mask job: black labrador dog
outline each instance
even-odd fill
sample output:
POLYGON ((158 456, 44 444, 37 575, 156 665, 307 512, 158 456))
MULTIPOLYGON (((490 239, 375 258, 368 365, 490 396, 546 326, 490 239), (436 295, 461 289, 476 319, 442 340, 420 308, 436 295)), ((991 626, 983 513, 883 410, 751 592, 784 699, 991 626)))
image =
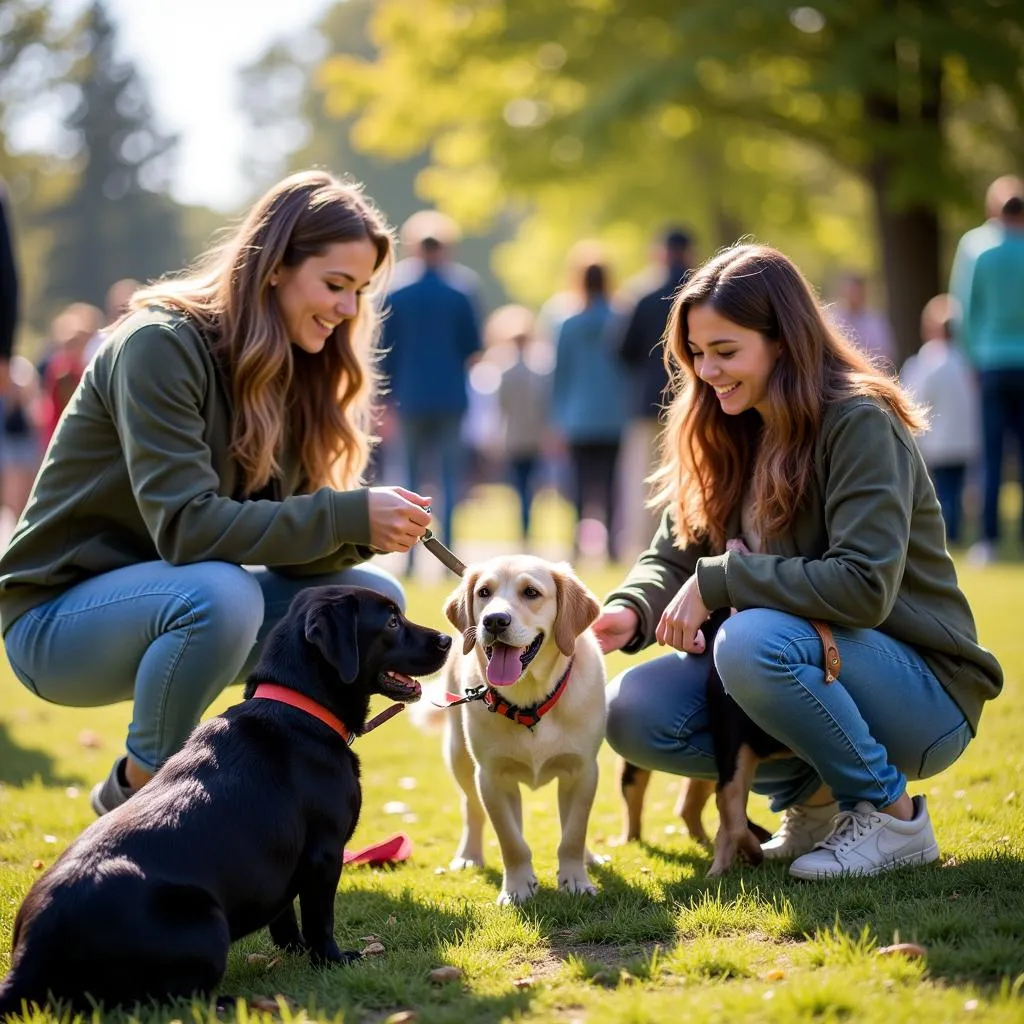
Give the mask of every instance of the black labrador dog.
POLYGON ((267 640, 260 662, 247 681, 244 701, 200 725, 138 794, 88 827, 31 888, 15 918, 11 971, 0 984, 0 1015, 20 1012, 22 1000, 44 1005, 50 997, 87 1010, 94 1001, 111 1006, 213 993, 224 973, 231 942, 266 925, 279 948, 308 952, 314 965, 346 963, 360 954, 341 952, 333 935, 334 902, 345 847, 356 826, 361 803, 358 762, 344 734, 359 735, 365 727, 371 695, 378 692, 403 703, 419 699, 421 686, 411 677, 433 673, 444 665, 451 642, 449 635, 409 622, 393 602, 365 588, 313 587, 299 594, 267 640), (297 896, 301 910, 301 931, 293 903, 297 896))

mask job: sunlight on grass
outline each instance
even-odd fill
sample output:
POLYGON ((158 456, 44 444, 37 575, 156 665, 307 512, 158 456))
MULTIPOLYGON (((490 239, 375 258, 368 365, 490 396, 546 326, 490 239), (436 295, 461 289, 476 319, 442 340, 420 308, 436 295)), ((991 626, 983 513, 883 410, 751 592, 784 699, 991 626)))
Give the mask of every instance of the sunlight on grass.
MULTIPOLYGON (((117 1022, 282 1020, 382 1024, 392 1012, 416 1010, 418 1024, 483 1024, 493 1022, 616 1024, 831 1021, 915 1024, 969 1019, 1004 1024, 1024 1020, 1024 634, 1020 626, 1024 570, 1019 563, 1002 563, 983 570, 961 566, 961 581, 975 609, 982 642, 997 652, 1006 670, 1006 691, 983 715, 979 737, 951 770, 911 787, 927 795, 943 857, 937 865, 866 879, 819 884, 792 881, 781 864, 737 868, 718 881, 705 880, 710 855, 684 834, 672 814, 679 781, 654 774, 645 806, 645 843, 615 846, 622 815, 611 750, 600 754, 601 779, 588 837, 593 849, 612 858, 592 873, 600 892, 594 898, 570 897, 556 890, 558 819, 554 787, 523 795, 525 830, 542 888, 527 907, 497 907, 501 860, 491 829, 484 834, 487 865, 482 871, 448 871, 460 830, 457 791, 442 762, 439 736, 419 734, 403 715, 358 743, 364 790, 362 817, 351 844, 358 846, 404 830, 413 841, 413 859, 391 870, 355 868, 344 871, 336 904, 336 936, 344 949, 362 949, 373 936, 385 952, 339 970, 314 971, 303 956, 280 956, 264 931, 233 946, 222 990, 247 998, 285 994, 296 1006, 278 1015, 246 1009, 214 1016, 204 1003, 103 1016, 117 1022), (922 961, 878 955, 879 948, 897 941, 917 941, 928 950, 922 961), (460 978, 435 984, 429 971, 447 965, 461 969, 460 978)), ((7 969, 14 913, 31 882, 92 819, 86 796, 121 750, 130 706, 68 710, 39 701, 3 669, 0 678, 0 971, 7 969)), ((515 514, 501 489, 486 489, 460 510, 456 529, 484 549, 490 537, 513 538, 515 514)), ((426 623, 447 629, 441 607, 455 580, 408 584, 409 614, 426 623)), ((570 526, 565 505, 546 495, 538 510, 538 536, 566 543, 570 526)), ((581 562, 581 576, 601 596, 617 585, 625 568, 581 562)), ((751 799, 751 816, 770 828, 777 821, 761 797, 751 799)), ((618 653, 606 660, 609 677, 637 660, 618 653)), ((215 703, 212 714, 240 700, 240 689, 232 686, 215 703)), ((29 1020, 50 1024, 59 1018, 39 1013, 29 1020)), ((712 805, 704 822, 713 832, 716 822, 712 805)))

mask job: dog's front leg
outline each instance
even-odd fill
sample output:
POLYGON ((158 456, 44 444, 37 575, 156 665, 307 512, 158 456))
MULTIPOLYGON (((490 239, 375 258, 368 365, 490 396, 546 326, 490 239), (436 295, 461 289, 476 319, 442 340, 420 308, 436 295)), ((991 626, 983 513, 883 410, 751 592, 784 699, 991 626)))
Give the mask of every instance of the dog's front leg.
POLYGON ((334 937, 334 901, 340 877, 343 851, 329 846, 324 853, 308 864, 299 888, 299 897, 302 919, 302 932, 308 948, 311 961, 314 965, 348 963, 361 957, 358 951, 341 951, 334 937))
POLYGON ((445 760, 460 789, 463 830, 458 847, 449 865, 451 871, 484 866, 483 839, 483 829, 486 813, 478 792, 473 761, 467 745, 461 707, 449 713, 445 726, 445 760))
POLYGON ((279 915, 269 923, 268 928, 272 940, 278 947, 291 953, 306 952, 307 946, 299 928, 293 902, 289 902, 279 915))
POLYGON ((498 839, 502 855, 504 868, 502 889, 496 901, 500 904, 519 904, 532 897, 539 885, 532 866, 532 854, 522 835, 522 810, 519 783, 513 779, 503 779, 478 768, 477 773, 477 784, 480 795, 498 839))
POLYGON ((585 866, 586 848, 586 834, 591 810, 597 789, 598 769, 596 762, 588 762, 577 772, 568 772, 558 775, 558 799, 562 833, 558 854, 559 865, 558 878, 559 888, 569 892, 596 895, 596 889, 589 879, 585 866))

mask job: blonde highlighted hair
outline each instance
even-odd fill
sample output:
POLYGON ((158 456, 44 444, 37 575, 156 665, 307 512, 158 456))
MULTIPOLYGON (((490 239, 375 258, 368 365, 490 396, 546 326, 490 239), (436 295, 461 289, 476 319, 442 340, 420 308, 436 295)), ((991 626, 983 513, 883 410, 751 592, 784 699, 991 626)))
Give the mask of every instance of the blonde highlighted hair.
POLYGON ((916 432, 927 426, 922 412, 895 381, 826 321, 812 287, 789 259, 771 247, 746 244, 727 249, 702 266, 680 289, 674 300, 665 331, 665 360, 670 376, 671 401, 661 439, 661 461, 652 479, 656 489, 651 505, 674 508, 676 540, 680 547, 695 540, 709 540, 714 550, 724 549, 728 519, 740 508, 748 482, 752 480, 754 516, 765 539, 783 534, 792 522, 805 495, 813 469, 813 450, 826 407, 851 396, 865 396, 887 403, 908 428, 916 432), (764 419, 752 409, 735 416, 724 413, 712 387, 697 376, 688 339, 688 310, 705 303, 726 319, 781 344, 781 353, 768 380, 769 415, 764 419))
POLYGON ((393 237, 385 218, 357 184, 344 182, 325 172, 307 171, 290 176, 272 187, 257 201, 237 228, 182 273, 135 292, 130 307, 137 309, 155 305, 180 310, 193 319, 228 372, 233 397, 232 456, 240 466, 246 494, 256 493, 280 472, 279 458, 287 441, 297 446, 306 491, 328 485, 345 489, 360 484, 369 456, 380 321, 379 307, 393 261, 393 237), (270 280, 277 267, 296 267, 309 257, 322 255, 331 244, 367 240, 378 250, 373 281, 360 300, 356 318, 338 324, 322 353, 312 356, 290 343, 270 280))

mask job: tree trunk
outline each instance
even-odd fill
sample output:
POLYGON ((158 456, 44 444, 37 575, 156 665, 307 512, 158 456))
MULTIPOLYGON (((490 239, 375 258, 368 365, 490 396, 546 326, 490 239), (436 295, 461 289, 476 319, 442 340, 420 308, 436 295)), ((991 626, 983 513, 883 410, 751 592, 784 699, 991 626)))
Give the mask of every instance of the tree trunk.
MULTIPOLYGON (((873 94, 865 97, 865 113, 870 125, 871 137, 878 140, 867 167, 867 176, 873 192, 874 209, 887 293, 889 318, 893 329, 898 367, 920 344, 920 315, 927 301, 946 288, 940 276, 940 252, 941 236, 937 202, 923 202, 900 206, 894 200, 896 180, 940 169, 945 155, 942 133, 941 69, 922 52, 919 72, 920 102, 913 114, 913 148, 900 140, 901 120, 907 117, 906 109, 901 111, 895 87, 892 95, 873 94)), ((893 81, 897 81, 896 56, 894 49, 888 56, 893 66, 893 81)))

